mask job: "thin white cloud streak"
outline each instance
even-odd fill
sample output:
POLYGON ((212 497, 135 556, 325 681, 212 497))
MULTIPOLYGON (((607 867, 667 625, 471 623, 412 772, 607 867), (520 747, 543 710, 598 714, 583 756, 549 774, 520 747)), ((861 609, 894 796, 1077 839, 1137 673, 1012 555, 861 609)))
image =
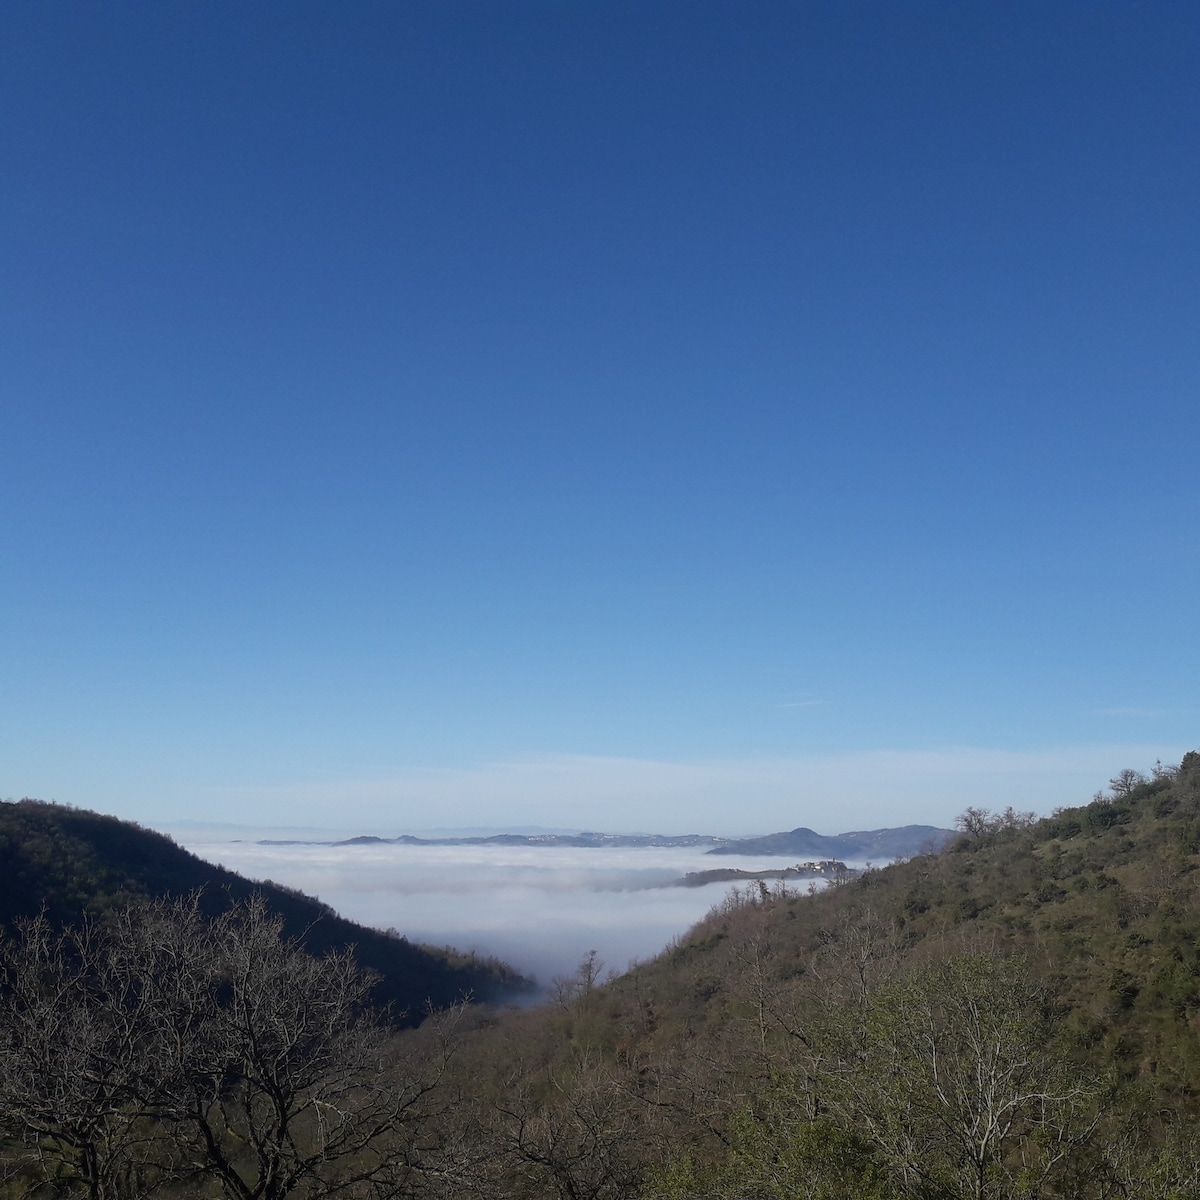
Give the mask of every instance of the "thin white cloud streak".
POLYGON ((690 888, 663 886, 690 871, 733 866, 749 870, 788 865, 779 858, 713 859, 697 849, 375 845, 337 846, 296 845, 266 846, 252 842, 231 842, 194 832, 180 839, 195 853, 254 879, 272 879, 319 897, 343 915, 374 928, 395 928, 413 940, 497 955, 546 984, 556 975, 567 974, 593 948, 610 968, 624 971, 632 960, 651 957, 700 918, 728 892, 728 883, 690 888))
POLYGON ((1140 707, 1111 707, 1092 710, 1089 715, 1104 718, 1133 719, 1160 719, 1166 715, 1165 710, 1140 707))
POLYGON ((1125 765, 1147 770, 1156 760, 1176 763, 1188 747, 1159 744, 1098 744, 1023 751, 960 747, 926 750, 877 750, 791 757, 678 762, 579 755, 545 756, 468 768, 411 769, 386 778, 247 788, 213 788, 197 794, 190 816, 255 822, 347 826, 382 833, 441 826, 530 824, 628 832, 764 833, 806 825, 826 834, 912 823, 947 826, 966 806, 1015 807, 1044 814, 1059 806, 1083 803, 1125 765))

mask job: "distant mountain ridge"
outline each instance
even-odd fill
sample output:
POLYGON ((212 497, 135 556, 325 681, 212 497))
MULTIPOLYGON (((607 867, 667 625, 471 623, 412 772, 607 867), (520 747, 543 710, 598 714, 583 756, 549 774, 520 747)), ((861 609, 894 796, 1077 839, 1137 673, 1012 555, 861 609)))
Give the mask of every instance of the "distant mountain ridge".
POLYGON ((426 838, 410 835, 391 837, 365 835, 329 842, 310 842, 293 839, 282 840, 264 839, 257 844, 272 845, 315 844, 339 846, 388 844, 428 846, 437 845, 559 846, 590 848, 619 847, 675 847, 716 846, 726 844, 730 839, 708 835, 615 834, 586 831, 572 834, 541 833, 535 834, 505 833, 483 836, 442 837, 426 838))
POLYGON ((731 838, 712 835, 615 834, 588 831, 577 833, 502 833, 485 836, 421 837, 407 834, 394 837, 363 835, 333 841, 310 841, 306 839, 259 839, 260 845, 406 845, 419 846, 454 845, 537 846, 596 848, 709 848, 707 853, 729 855, 779 855, 818 859, 888 860, 943 846, 955 835, 955 831, 928 825, 909 825, 901 827, 823 835, 805 827, 755 838, 731 838))

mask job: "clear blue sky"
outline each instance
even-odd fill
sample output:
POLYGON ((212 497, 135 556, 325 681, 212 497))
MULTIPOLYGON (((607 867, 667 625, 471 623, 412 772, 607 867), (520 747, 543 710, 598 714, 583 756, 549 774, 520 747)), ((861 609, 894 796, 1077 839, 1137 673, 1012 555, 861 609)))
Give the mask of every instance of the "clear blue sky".
POLYGON ((1200 219, 1200 8, 1187 3, 613 3, 13 3, 0 10, 0 796, 38 795, 160 824, 182 818, 408 826, 527 823, 618 828, 837 828, 936 819, 979 801, 1040 808, 1084 800, 1113 773, 1200 745, 1200 219))

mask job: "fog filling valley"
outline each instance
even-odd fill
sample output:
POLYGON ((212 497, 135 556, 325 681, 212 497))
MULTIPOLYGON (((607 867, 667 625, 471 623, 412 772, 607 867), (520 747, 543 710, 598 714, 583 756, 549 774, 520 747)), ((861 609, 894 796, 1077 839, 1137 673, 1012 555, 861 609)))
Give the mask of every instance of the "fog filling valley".
MULTIPOLYGON (((349 919, 379 929, 394 929, 411 940, 498 956, 546 987, 555 976, 570 974, 587 952, 595 950, 608 969, 623 971, 634 961, 652 957, 720 902, 733 886, 726 882, 696 887, 669 886, 688 872, 732 867, 748 871, 778 869, 796 860, 778 857, 708 857, 703 848, 522 846, 365 844, 349 845, 294 844, 272 845, 223 839, 192 831, 180 841, 199 856, 255 880, 272 880, 315 896, 349 919)), ((789 881, 790 888, 805 889, 808 881, 789 881)))

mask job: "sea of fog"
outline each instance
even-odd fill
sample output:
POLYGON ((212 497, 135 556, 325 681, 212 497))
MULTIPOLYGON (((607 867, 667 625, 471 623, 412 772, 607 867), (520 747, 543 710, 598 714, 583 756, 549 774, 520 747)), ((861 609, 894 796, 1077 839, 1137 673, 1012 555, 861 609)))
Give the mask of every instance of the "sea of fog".
POLYGON ((395 929, 411 940, 496 955, 546 986, 554 976, 569 974, 587 952, 595 950, 608 969, 622 972, 634 961, 652 957, 701 918, 729 892, 730 883, 691 887, 668 886, 687 872, 732 867, 753 871, 790 866, 794 858, 708 856, 702 849, 476 845, 306 844, 272 845, 194 830, 176 833, 176 840, 201 857, 256 880, 273 880, 318 897, 345 917, 374 928, 395 929))

